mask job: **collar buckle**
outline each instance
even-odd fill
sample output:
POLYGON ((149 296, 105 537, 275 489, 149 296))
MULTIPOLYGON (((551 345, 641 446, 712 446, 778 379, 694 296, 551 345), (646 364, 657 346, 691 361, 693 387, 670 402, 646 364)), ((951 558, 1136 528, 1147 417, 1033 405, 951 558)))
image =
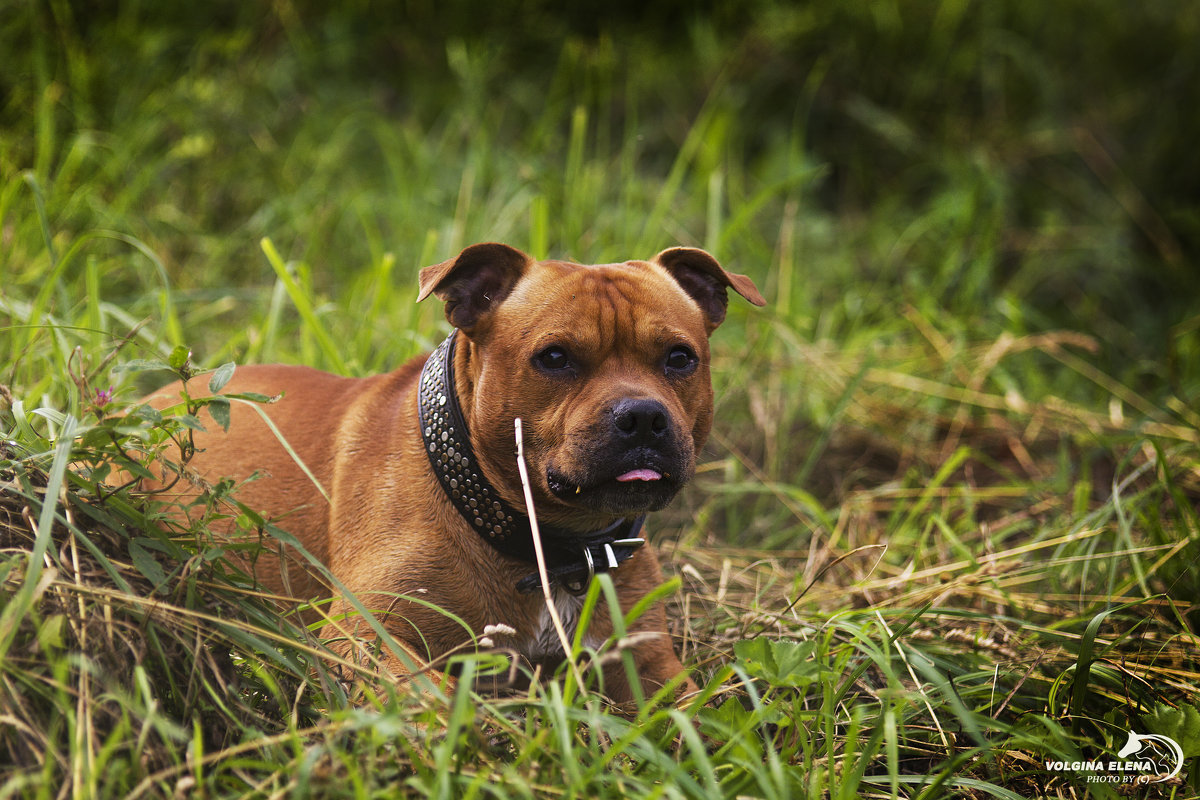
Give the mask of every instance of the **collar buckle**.
POLYGON ((575 596, 580 596, 585 593, 595 575, 595 563, 590 548, 586 546, 582 548, 583 557, 586 564, 586 576, 582 576, 571 578, 563 578, 560 583, 566 591, 575 596))
POLYGON ((584 546, 580 548, 585 566, 574 577, 561 579, 560 584, 570 593, 577 596, 585 593, 597 571, 605 572, 617 569, 620 564, 632 556, 645 542, 645 538, 624 538, 584 546), (598 569, 593 549, 602 550, 604 560, 598 569), (618 555, 613 547, 628 548, 629 552, 618 555))
POLYGON ((630 547, 636 549, 641 547, 646 542, 645 538, 626 538, 612 541, 611 544, 617 546, 630 547))

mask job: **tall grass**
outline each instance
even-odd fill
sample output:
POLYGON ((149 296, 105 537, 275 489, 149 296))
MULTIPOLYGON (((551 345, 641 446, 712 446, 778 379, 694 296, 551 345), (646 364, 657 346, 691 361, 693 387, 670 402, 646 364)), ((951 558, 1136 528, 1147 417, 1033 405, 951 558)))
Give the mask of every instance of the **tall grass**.
MULTIPOLYGON (((449 5, 445 35, 415 6, 409 23, 283 2, 269 13, 240 5, 168 17, 130 4, 111 14, 58 3, 27 6, 4 22, 6 105, 0 114, 0 657, 0 797, 314 796, 987 797, 1116 795, 1117 790, 1045 764, 1113 757, 1130 730, 1176 736, 1190 759, 1180 779, 1137 790, 1166 798, 1200 794, 1199 519, 1200 476, 1194 230, 1184 195, 1155 167, 1179 146, 1153 114, 1132 125, 1145 77, 1063 70, 1075 52, 1045 31, 1070 30, 1091 47, 1123 47, 1183 98, 1198 59, 1184 47, 1162 72, 1166 41, 1188 41, 1197 15, 1151 7, 1118 19, 1080 4, 916 7, 760 4, 752 21, 721 5, 662 32, 621 10, 596 34, 574 17, 546 12, 541 28, 449 5), (484 239, 589 262, 647 256, 676 243, 706 246, 730 268, 751 274, 772 301, 762 312, 736 303, 714 339, 715 431, 695 483, 653 525, 671 577, 672 630, 704 702, 613 710, 567 671, 514 697, 358 680, 310 629, 247 586, 209 526, 227 516, 269 546, 283 536, 218 483, 181 527, 157 501, 114 486, 116 475, 196 425, 220 424, 220 364, 287 360, 356 375, 385 370, 430 347, 443 332, 440 308, 414 304, 416 269, 484 239), (189 378, 193 402, 165 416, 128 412, 142 392, 173 373, 189 378)), ((494 657, 462 653, 456 664, 465 676, 496 669, 494 657)), ((588 601, 609 602, 601 581, 588 601)))

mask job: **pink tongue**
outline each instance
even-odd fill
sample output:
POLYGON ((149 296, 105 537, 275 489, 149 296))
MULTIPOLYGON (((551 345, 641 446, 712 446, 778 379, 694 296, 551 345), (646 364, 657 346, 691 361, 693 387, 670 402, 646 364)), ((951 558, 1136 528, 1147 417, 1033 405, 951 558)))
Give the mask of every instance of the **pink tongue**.
POLYGON ((637 469, 626 473, 617 477, 616 480, 620 482, 641 481, 656 481, 662 479, 660 473, 650 469, 637 469))

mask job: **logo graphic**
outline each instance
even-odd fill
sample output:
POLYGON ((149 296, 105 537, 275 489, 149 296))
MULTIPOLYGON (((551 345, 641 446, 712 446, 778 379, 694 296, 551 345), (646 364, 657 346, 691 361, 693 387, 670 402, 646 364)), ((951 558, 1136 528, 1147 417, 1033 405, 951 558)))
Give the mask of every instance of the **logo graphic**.
POLYGON ((1134 784, 1161 783, 1175 778, 1182 770, 1184 759, 1183 751, 1178 742, 1169 737, 1156 734, 1141 734, 1130 731, 1127 740, 1118 752, 1116 760, 1046 761, 1045 766, 1048 773, 1074 773, 1090 783, 1134 784))
POLYGON ((1118 758, 1128 758, 1151 765, 1154 777, 1147 780, 1152 783, 1167 781, 1179 774, 1183 765, 1184 757, 1180 745, 1174 740, 1165 736, 1154 734, 1138 734, 1130 731, 1127 741, 1118 753, 1118 758))

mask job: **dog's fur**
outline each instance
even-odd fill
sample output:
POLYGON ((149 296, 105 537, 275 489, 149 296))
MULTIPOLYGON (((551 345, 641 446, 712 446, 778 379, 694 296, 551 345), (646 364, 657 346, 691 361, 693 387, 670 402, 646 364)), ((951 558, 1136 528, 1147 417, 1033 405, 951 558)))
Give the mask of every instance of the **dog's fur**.
MULTIPOLYGON (((695 460, 713 421, 708 338, 725 316, 727 287, 761 306, 763 299, 749 278, 724 271, 705 251, 674 247, 649 260, 594 266, 534 259, 504 244, 480 244, 421 272, 419 301, 432 294, 444 301, 446 318, 459 330, 455 364, 457 392, 482 471, 510 506, 524 510, 513 439, 514 417, 523 419, 526 458, 539 522, 581 532, 599 530, 620 517, 661 509, 694 472, 695 460)), ((418 422, 416 385, 425 359, 420 357, 387 374, 356 380, 297 366, 241 366, 225 390, 282 397, 266 411, 297 456, 329 493, 328 503, 256 411, 234 402, 230 431, 198 434, 191 469, 208 478, 263 476, 247 483, 237 496, 290 531, 351 591, 379 615, 384 625, 423 658, 436 659, 470 640, 460 624, 422 603, 396 600, 401 594, 450 611, 481 636, 486 625, 509 625, 516 634, 490 637, 536 664, 562 659, 541 594, 520 594, 513 587, 533 566, 495 553, 452 505, 429 464, 418 422)), ((653 691, 683 671, 668 636, 664 611, 656 606, 638 620, 631 641, 644 689, 653 691)), ((302 599, 330 597, 330 589, 294 554, 283 561, 265 556, 255 563, 256 578, 272 590, 302 599)), ((625 612, 662 580, 654 551, 646 546, 611 573, 625 612)), ((606 669, 605 692, 619 703, 633 697, 621 669, 606 669)), ((592 645, 602 643, 613 630, 603 603, 587 634, 592 645)), ((555 600, 570 624, 579 608, 577 599, 559 590, 555 600)), ((178 385, 163 388, 150 399, 158 407, 178 402, 178 385)), ((335 618, 352 610, 336 596, 329 611, 335 618)), ((399 661, 386 665, 398 675, 407 670, 399 661)))

